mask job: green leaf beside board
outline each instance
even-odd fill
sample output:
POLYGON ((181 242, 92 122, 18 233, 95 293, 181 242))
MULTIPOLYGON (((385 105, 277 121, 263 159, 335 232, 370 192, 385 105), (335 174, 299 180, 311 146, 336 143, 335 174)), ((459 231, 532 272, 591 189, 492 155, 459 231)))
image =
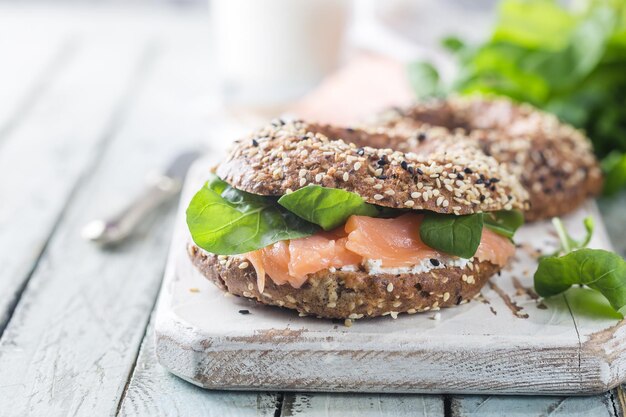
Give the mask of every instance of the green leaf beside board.
POLYGON ((352 215, 359 215, 375 217, 379 214, 379 210, 373 205, 364 202, 362 197, 355 193, 340 189, 328 188, 311 184, 289 194, 284 195, 278 200, 278 204, 307 221, 321 226, 325 230, 331 230, 345 223, 348 218, 352 215))
POLYGON ((187 209, 187 223, 193 239, 198 246, 212 253, 224 255, 240 254, 260 249, 278 241, 300 238, 312 235, 318 230, 317 226, 306 221, 278 205, 273 198, 255 195, 235 189, 215 175, 211 175, 205 186, 196 193, 187 209))
POLYGON ((592 217, 587 217, 584 221, 586 233, 582 240, 573 239, 565 229, 560 219, 552 219, 560 241, 560 246, 553 255, 542 257, 539 261, 538 268, 534 275, 534 286, 537 293, 545 298, 559 294, 576 284, 583 285, 600 292, 609 302, 614 309, 622 313, 626 312, 626 261, 617 254, 604 250, 585 248, 590 242, 594 227, 592 217))
POLYGON ((547 297, 559 294, 565 291, 575 284, 585 285, 602 293, 614 309, 623 313, 626 305, 626 262, 617 254, 603 250, 586 249, 577 250, 560 257, 548 257, 541 260, 534 276, 534 284, 536 292, 543 297, 547 297))

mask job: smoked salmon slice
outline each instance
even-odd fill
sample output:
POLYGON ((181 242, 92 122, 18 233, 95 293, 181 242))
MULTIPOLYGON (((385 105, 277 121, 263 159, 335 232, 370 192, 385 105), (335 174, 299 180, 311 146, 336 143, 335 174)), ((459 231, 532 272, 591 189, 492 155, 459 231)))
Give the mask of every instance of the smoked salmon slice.
MULTIPOLYGON (((304 238, 278 242, 268 247, 243 255, 251 262, 257 273, 258 291, 263 292, 266 274, 278 285, 288 283, 295 288, 300 288, 306 281, 308 275, 330 268, 340 268, 350 265, 358 265, 367 260, 380 260, 383 268, 408 267, 420 264, 424 259, 431 258, 440 259, 448 256, 429 247, 420 240, 419 228, 424 215, 410 213, 394 218, 375 218, 364 216, 351 216, 343 227, 304 238)), ((479 261, 488 261, 503 267, 515 251, 515 247, 508 239, 486 228, 482 232, 481 242, 475 256, 479 261)))
POLYGON ((399 267, 412 266, 418 264, 425 258, 437 257, 440 253, 425 245, 420 239, 419 230, 423 215, 409 213, 395 218, 386 219, 363 216, 351 216, 345 226, 345 230, 349 233, 346 247, 351 251, 360 255, 367 260, 381 260, 382 267, 399 267))

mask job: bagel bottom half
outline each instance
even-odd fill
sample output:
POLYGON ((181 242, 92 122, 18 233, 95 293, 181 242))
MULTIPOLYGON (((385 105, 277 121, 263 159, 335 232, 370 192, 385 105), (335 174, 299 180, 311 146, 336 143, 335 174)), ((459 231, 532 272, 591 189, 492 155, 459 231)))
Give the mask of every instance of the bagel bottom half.
POLYGON ((446 267, 415 274, 370 274, 365 271, 332 271, 327 269, 310 275, 301 288, 294 288, 288 284, 277 285, 271 279, 267 279, 263 293, 259 292, 257 285, 257 274, 251 264, 241 257, 235 256, 219 257, 203 250, 190 243, 187 251, 193 263, 204 276, 224 291, 239 296, 254 299, 263 304, 278 306, 296 310, 303 314, 333 319, 355 319, 402 313, 411 313, 422 312, 461 304, 473 298, 492 275, 502 268, 489 262, 474 262, 464 267, 446 267))

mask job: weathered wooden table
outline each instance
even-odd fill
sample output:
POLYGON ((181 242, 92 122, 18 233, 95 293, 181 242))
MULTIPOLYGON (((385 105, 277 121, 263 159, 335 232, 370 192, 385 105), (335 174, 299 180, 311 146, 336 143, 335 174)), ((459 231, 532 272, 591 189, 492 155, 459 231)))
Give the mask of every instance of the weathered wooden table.
MULTIPOLYGON (((622 387, 593 397, 525 397, 414 395, 366 395, 205 391, 174 377, 157 364, 154 357, 151 316, 163 274, 175 205, 166 206, 138 235, 117 249, 104 251, 80 239, 79 232, 85 222, 123 204, 141 189, 145 172, 163 167, 178 150, 197 146, 220 147, 219 139, 212 134, 221 120, 211 117, 216 98, 209 52, 209 34, 206 13, 196 10, 154 10, 62 9, 31 5, 1 4, 0 15, 0 416, 134 415, 165 416, 296 416, 501 416, 622 416, 626 398, 622 387)), ((616 247, 624 254, 626 248, 624 212, 626 195, 600 203, 616 247)))

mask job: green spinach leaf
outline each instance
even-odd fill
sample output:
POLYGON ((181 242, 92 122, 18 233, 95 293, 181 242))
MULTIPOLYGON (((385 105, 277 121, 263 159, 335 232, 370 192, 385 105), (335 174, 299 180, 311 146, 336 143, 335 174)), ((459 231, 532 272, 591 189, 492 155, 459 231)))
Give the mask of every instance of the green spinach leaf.
POLYGON ((484 213, 484 225, 491 230, 510 239, 512 239, 517 229, 524 224, 524 218, 522 212, 515 210, 500 210, 502 211, 484 213))
POLYGON ((318 227, 304 220, 279 206, 273 198, 255 195, 235 189, 218 177, 212 174, 207 182, 194 196, 186 210, 187 223, 193 239, 198 246, 212 253, 224 255, 240 254, 262 248, 278 241, 310 236, 317 231, 318 227))
POLYGON ((586 234, 582 240, 573 239, 565 229, 560 219, 554 218, 553 222, 560 240, 560 247, 553 255, 540 258, 538 269, 534 275, 534 284, 536 292, 544 297, 556 295, 565 291, 575 284, 584 285, 601 293, 616 311, 625 312, 626 300, 626 261, 617 254, 604 250, 585 248, 590 242, 594 227, 591 216, 584 219, 586 234))
POLYGON ((475 255, 481 240, 482 232, 484 221, 484 215, 481 213, 459 216, 434 213, 426 213, 420 228, 420 236, 423 242, 430 247, 448 254, 468 259, 475 255))
POLYGON ((373 217, 377 217, 379 212, 375 206, 364 202, 362 198, 357 194, 342 189, 328 188, 311 184, 289 194, 284 195, 277 201, 280 205, 303 219, 320 226, 325 230, 329 230, 337 227, 343 224, 352 215, 361 215, 373 217))
POLYGON ((603 250, 588 249, 586 248, 577 250, 561 257, 548 257, 540 260, 538 269, 534 275, 534 286, 538 294, 544 297, 552 296, 563 292, 575 284, 585 285, 602 293, 607 299, 615 310, 621 311, 626 305, 626 262, 617 254, 603 250))

